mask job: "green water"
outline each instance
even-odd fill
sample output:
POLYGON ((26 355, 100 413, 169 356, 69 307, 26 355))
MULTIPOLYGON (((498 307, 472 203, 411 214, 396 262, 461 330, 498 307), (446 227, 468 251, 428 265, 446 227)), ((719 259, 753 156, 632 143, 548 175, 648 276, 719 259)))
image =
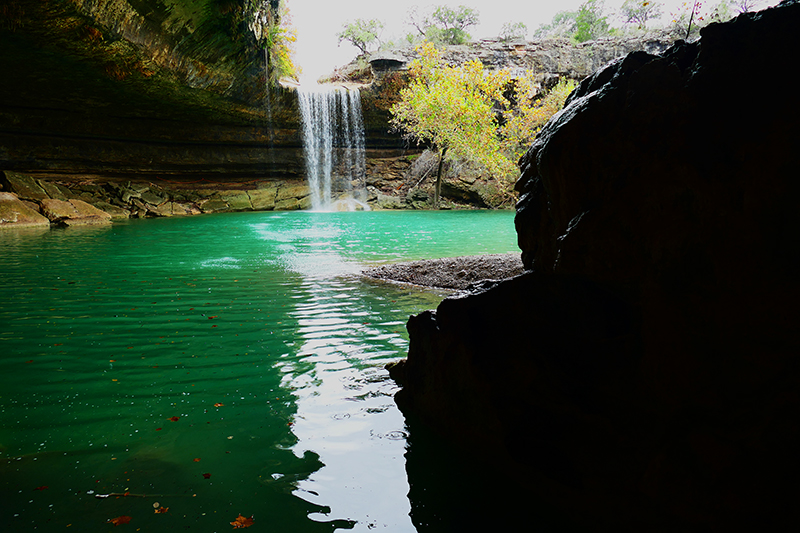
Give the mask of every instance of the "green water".
POLYGON ((106 520, 125 515, 132 519, 125 527, 143 531, 227 531, 239 513, 253 517, 260 531, 412 531, 405 468, 406 427, 392 399, 396 387, 382 366, 407 352, 405 322, 410 314, 437 306, 443 294, 365 280, 356 275, 363 266, 414 259, 517 251, 512 212, 381 212, 351 213, 265 212, 129 221, 106 227, 0 232, 0 530, 105 531, 112 527, 106 520), (96 498, 103 494, 127 492, 137 496, 96 498), (170 509, 156 515, 153 504, 170 509))

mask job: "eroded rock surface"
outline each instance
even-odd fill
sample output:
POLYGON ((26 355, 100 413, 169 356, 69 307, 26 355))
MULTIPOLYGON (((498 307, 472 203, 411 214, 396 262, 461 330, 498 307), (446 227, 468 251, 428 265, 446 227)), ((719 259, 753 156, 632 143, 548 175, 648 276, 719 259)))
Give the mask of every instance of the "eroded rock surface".
POLYGON ((410 419, 507 461, 507 492, 523 491, 593 530, 684 531, 771 529, 798 522, 794 507, 799 496, 800 398, 798 315, 800 256, 796 243, 798 182, 794 159, 800 108, 795 98, 776 98, 767 83, 742 91, 742 72, 779 72, 797 50, 794 34, 800 22, 800 2, 792 2, 704 29, 699 43, 678 43, 660 56, 636 52, 585 79, 562 112, 546 126, 522 161, 516 226, 528 274, 443 301, 439 308, 410 318, 408 326, 411 341, 407 359, 390 370, 403 387, 396 400, 410 419))
MULTIPOLYGON (((109 223, 113 219, 180 216, 207 213, 239 211, 293 210, 310 208, 310 189, 306 184, 293 180, 263 180, 240 183, 227 182, 223 184, 201 181, 200 188, 197 183, 137 181, 112 181, 97 179, 77 183, 67 180, 52 181, 7 171, 0 171, 0 190, 13 197, 15 213, 22 206, 28 211, 39 213, 52 223, 60 225, 101 224, 109 223), (236 185, 239 189, 207 188, 211 185, 230 187, 236 185)), ((14 218, 9 210, 3 224, 22 226, 31 223, 27 215, 14 218)))

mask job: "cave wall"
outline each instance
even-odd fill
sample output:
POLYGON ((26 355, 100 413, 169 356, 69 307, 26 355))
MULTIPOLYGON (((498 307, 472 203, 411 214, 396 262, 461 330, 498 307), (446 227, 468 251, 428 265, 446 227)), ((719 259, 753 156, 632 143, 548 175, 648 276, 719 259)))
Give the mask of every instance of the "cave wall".
POLYGON ((158 0, 11 0, 4 8, 5 19, 0 30, 0 67, 4 80, 0 87, 0 168, 42 176, 143 178, 166 175, 210 176, 221 180, 260 177, 298 177, 304 174, 296 97, 292 91, 266 85, 265 57, 249 27, 210 24, 220 9, 234 10, 249 3, 205 0, 162 1, 158 0))
POLYGON ((661 55, 635 52, 588 77, 544 129, 522 160, 516 226, 527 274, 507 281, 485 283, 409 320, 410 345, 407 359, 390 370, 402 387, 395 399, 410 419, 476 450, 506 457, 504 484, 546 503, 594 530, 673 531, 768 529, 797 523, 800 428, 798 312, 800 257, 795 237, 800 217, 794 203, 800 189, 792 153, 799 137, 800 104, 768 83, 748 84, 742 77, 747 72, 779 72, 798 56, 794 32, 800 22, 800 2, 787 0, 777 7, 706 27, 698 43, 677 43, 661 55))

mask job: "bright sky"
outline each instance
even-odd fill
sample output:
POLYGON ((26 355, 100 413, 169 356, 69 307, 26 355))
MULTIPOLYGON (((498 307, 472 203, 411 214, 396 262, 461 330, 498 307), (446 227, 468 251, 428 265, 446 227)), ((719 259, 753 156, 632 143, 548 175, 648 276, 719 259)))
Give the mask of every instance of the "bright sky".
MULTIPOLYGON (((585 0, 286 0, 298 38, 296 45, 296 63, 302 66, 305 80, 314 80, 340 66, 347 64, 359 54, 358 48, 344 42, 338 46, 336 35, 345 23, 359 19, 378 19, 384 23, 383 40, 399 39, 413 30, 406 22, 410 8, 417 5, 421 10, 430 6, 446 5, 452 7, 463 5, 479 10, 480 26, 467 28, 474 39, 497 37, 504 23, 511 22, 523 22, 531 33, 541 24, 550 22, 557 11, 574 10, 585 0)), ((665 16, 677 11, 683 0, 661 0, 665 16)), ((616 12, 624 0, 605 0, 606 11, 616 12)), ((775 5, 777 1, 763 1, 762 5, 775 5)), ((613 25, 620 25, 619 20, 613 19, 613 25)), ((717 3, 712 0, 703 3, 709 5, 717 3)))

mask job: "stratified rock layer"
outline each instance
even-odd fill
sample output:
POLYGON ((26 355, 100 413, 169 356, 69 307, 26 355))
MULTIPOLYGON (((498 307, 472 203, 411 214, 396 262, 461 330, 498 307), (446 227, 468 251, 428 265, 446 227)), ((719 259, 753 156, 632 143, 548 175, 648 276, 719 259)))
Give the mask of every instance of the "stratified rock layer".
POLYGON ((782 98, 769 80, 743 91, 744 72, 780 72, 797 57, 796 28, 800 26, 800 3, 793 1, 760 13, 742 15, 728 24, 707 26, 697 44, 678 43, 659 57, 638 51, 587 78, 522 159, 516 227, 528 274, 443 301, 439 308, 410 318, 408 325, 411 342, 407 359, 390 370, 403 387, 396 401, 412 419, 509 460, 507 482, 523 479, 522 488, 594 530, 680 531, 766 529, 799 521, 793 510, 800 494, 800 428, 798 312, 800 257, 796 240, 798 183, 794 159, 800 108, 795 98, 782 98))

